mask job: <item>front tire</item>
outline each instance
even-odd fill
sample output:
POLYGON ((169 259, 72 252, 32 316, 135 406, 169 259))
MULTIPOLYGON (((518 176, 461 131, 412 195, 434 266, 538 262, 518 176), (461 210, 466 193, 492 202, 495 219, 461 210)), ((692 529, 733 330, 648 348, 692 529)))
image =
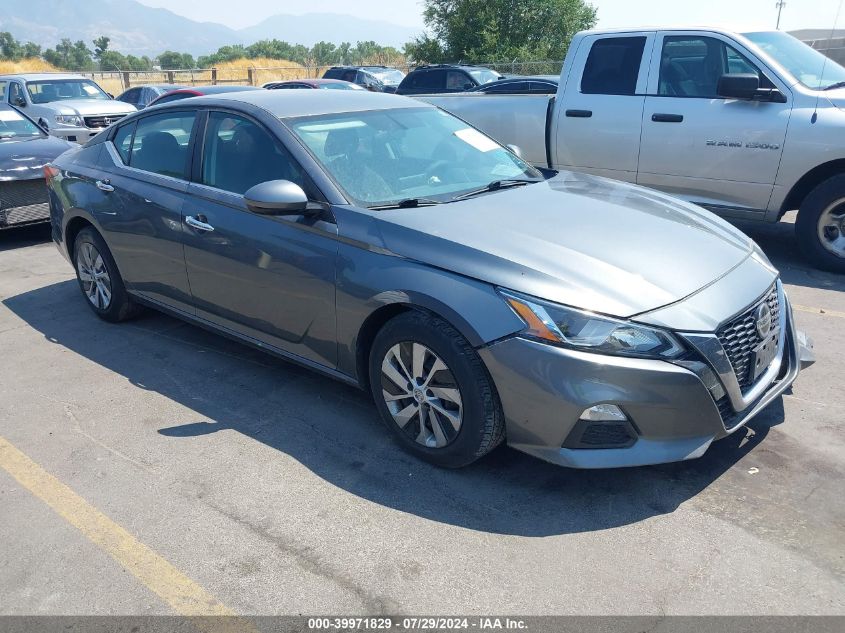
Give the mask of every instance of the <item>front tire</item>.
POLYGON ((815 267, 839 273, 845 273, 845 174, 832 177, 816 186, 805 199, 800 208, 795 228, 799 246, 805 255, 815 267))
POLYGON ((373 397, 382 419, 405 449, 418 457, 442 467, 455 468, 466 466, 488 453, 502 441, 504 434, 504 418, 493 382, 479 356, 464 337, 445 321, 427 313, 412 311, 390 320, 376 336, 370 353, 369 380, 373 397))
POLYGON ((79 232, 74 243, 74 262, 78 283, 88 306, 102 319, 111 322, 118 322, 126 320, 136 315, 141 309, 131 298, 126 291, 125 286, 110 251, 101 235, 91 227, 86 227, 79 232))

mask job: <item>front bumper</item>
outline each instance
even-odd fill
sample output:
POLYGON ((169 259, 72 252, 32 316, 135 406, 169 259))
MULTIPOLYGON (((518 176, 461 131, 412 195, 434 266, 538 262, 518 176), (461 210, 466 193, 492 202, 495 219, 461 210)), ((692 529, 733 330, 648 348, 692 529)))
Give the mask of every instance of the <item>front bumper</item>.
POLYGON ((67 141, 83 144, 107 128, 95 128, 79 127, 55 126, 49 128, 49 134, 67 141))
POLYGON ((506 419, 508 445, 554 464, 578 468, 604 468, 648 465, 692 459, 702 456, 713 441, 724 437, 739 429, 791 386, 810 354, 809 342, 795 330, 791 307, 782 291, 784 334, 779 366, 752 401, 740 411, 720 409, 713 393, 715 373, 704 362, 677 364, 664 361, 605 356, 556 347, 516 337, 498 342, 479 351, 497 387, 506 419), (615 404, 627 415, 634 436, 629 446, 617 448, 572 448, 572 434, 580 432, 579 419, 584 410, 599 404, 615 404))

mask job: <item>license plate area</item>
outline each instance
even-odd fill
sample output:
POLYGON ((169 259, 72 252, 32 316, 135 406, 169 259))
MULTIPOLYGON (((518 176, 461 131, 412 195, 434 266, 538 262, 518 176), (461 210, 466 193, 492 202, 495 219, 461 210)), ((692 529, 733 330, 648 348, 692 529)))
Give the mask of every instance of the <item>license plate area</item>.
POLYGON ((750 368, 751 380, 752 384, 767 370, 777 355, 778 350, 779 330, 776 330, 769 333, 766 339, 755 348, 753 352, 753 362, 750 368))

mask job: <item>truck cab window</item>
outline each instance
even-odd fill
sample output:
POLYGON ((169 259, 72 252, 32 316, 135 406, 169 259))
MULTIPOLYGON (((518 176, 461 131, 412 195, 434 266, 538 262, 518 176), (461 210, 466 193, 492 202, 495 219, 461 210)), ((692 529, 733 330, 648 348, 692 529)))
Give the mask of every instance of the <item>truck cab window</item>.
POLYGON ((766 88, 774 86, 747 58, 721 40, 712 37, 690 36, 673 36, 664 38, 660 68, 658 95, 663 96, 697 97, 702 98, 718 98, 718 80, 724 74, 756 74, 760 79, 760 86, 766 88))
POLYGON ((581 92, 585 94, 634 95, 646 40, 644 36, 634 37, 615 37, 599 39, 593 44, 586 62, 581 84, 581 92))

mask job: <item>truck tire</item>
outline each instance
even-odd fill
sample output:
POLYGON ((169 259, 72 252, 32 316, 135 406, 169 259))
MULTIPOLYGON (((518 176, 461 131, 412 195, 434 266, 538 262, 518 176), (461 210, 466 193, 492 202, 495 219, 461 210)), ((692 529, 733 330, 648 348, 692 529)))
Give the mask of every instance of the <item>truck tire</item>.
POLYGON ((477 353, 462 335, 443 319, 424 312, 412 311, 400 315, 387 322, 377 335, 370 351, 369 375, 372 394, 382 419, 404 449, 422 459, 442 467, 457 468, 469 465, 496 447, 504 438, 504 417, 497 393, 490 375, 477 353))
POLYGON ((827 179, 815 187, 801 204, 795 227, 799 248, 815 267, 839 273, 845 273, 845 173, 827 179))

